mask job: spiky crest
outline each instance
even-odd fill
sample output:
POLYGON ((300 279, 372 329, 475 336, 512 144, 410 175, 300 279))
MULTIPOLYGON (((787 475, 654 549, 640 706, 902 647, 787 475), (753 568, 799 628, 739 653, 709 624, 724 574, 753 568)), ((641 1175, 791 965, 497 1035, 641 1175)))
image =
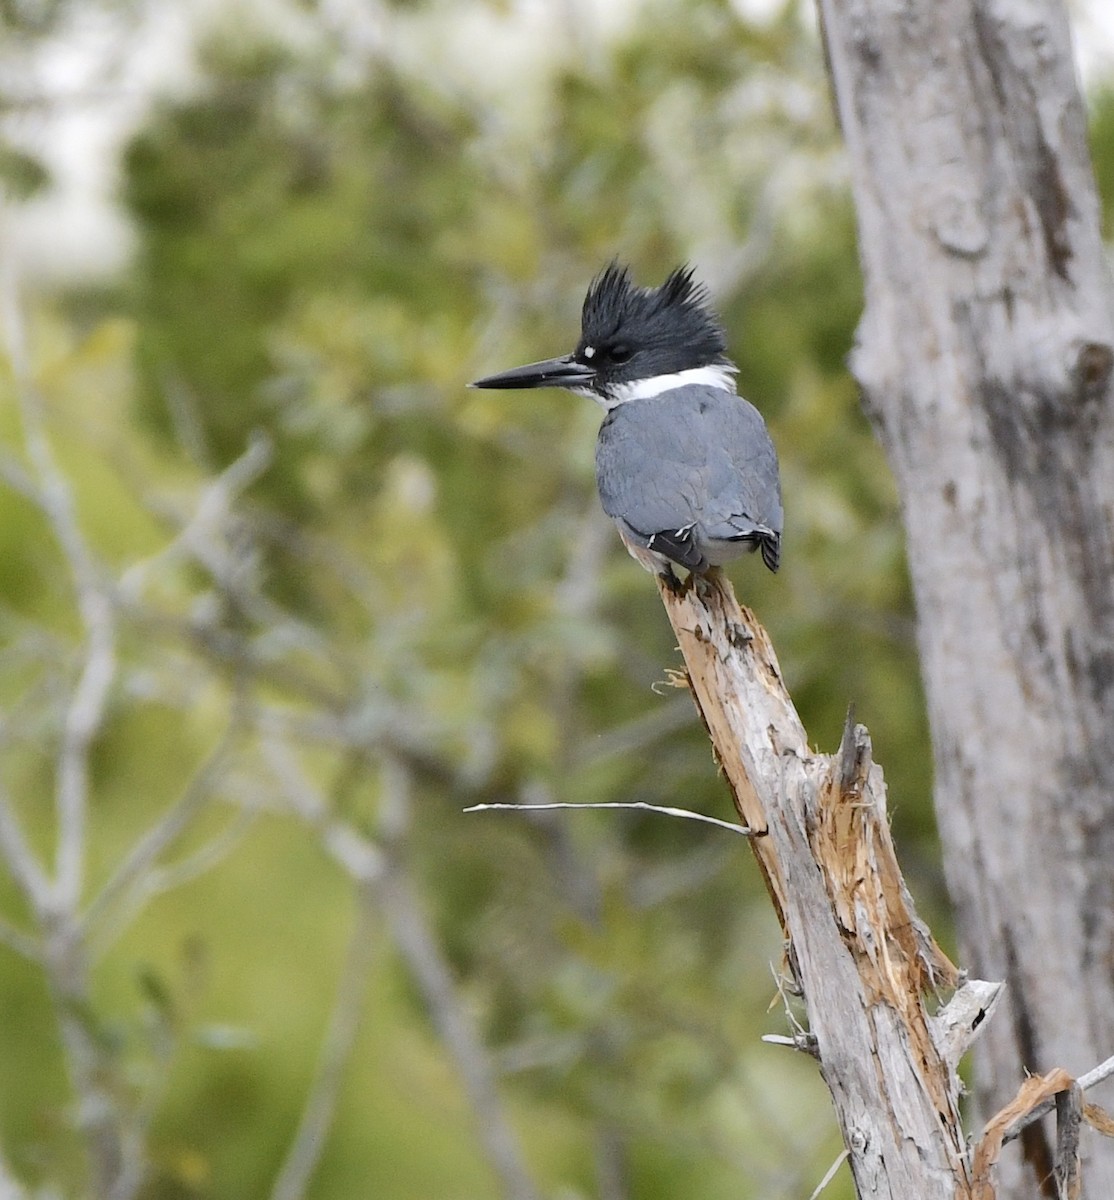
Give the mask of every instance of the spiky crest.
POLYGON ((675 268, 659 288, 643 288, 634 284, 628 267, 613 259, 590 284, 582 310, 582 332, 578 356, 587 348, 618 348, 635 351, 651 345, 658 354, 679 362, 682 367, 696 367, 725 361, 726 342, 723 328, 710 308, 707 288, 695 279, 693 269, 686 265, 675 268))

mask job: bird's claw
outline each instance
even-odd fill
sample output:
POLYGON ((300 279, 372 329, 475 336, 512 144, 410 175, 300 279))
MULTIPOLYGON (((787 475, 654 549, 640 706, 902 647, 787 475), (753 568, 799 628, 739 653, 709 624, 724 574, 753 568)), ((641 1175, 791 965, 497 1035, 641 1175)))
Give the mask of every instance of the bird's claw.
POLYGON ((666 589, 675 597, 680 598, 685 594, 686 586, 679 578, 671 567, 667 565, 665 569, 659 572, 659 577, 666 589))

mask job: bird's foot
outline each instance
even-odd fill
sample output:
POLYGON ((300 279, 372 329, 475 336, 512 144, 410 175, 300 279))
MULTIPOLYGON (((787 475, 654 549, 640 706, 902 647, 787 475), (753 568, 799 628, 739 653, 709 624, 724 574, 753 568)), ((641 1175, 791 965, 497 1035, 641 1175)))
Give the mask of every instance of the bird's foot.
POLYGON ((700 598, 706 601, 710 600, 717 589, 722 585, 723 575, 719 567, 711 566, 701 573, 692 575, 691 580, 700 598))
POLYGON ((682 582, 669 564, 657 573, 664 586, 674 597, 681 598, 686 592, 686 583, 682 582))

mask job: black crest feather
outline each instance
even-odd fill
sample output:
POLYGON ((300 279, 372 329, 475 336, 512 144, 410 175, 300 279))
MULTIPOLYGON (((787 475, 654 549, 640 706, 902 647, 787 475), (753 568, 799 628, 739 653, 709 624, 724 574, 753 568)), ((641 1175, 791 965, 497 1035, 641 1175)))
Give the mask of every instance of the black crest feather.
POLYGON ((589 287, 582 309, 582 345, 604 345, 637 332, 638 340, 681 355, 687 367, 723 361, 726 347, 724 330, 710 306, 706 287, 696 280, 692 267, 682 266, 672 271, 659 288, 645 288, 635 285, 626 266, 614 260, 602 270, 589 287))

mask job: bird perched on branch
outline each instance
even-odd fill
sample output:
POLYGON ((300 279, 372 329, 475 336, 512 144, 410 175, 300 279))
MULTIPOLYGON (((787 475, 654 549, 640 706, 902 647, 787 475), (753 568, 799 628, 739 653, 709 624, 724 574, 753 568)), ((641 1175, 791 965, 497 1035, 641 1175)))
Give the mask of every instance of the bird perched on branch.
POLYGON ((724 330, 690 268, 677 268, 659 288, 636 287, 627 268, 613 261, 591 283, 583 304, 581 336, 573 353, 482 378, 469 386, 499 389, 558 387, 592 398, 605 409, 596 447, 596 476, 602 507, 615 523, 626 548, 641 565, 677 586, 674 564, 699 575, 743 553, 758 550, 770 571, 778 570, 783 517, 777 456, 760 412, 735 392, 736 365, 727 357, 724 330))

